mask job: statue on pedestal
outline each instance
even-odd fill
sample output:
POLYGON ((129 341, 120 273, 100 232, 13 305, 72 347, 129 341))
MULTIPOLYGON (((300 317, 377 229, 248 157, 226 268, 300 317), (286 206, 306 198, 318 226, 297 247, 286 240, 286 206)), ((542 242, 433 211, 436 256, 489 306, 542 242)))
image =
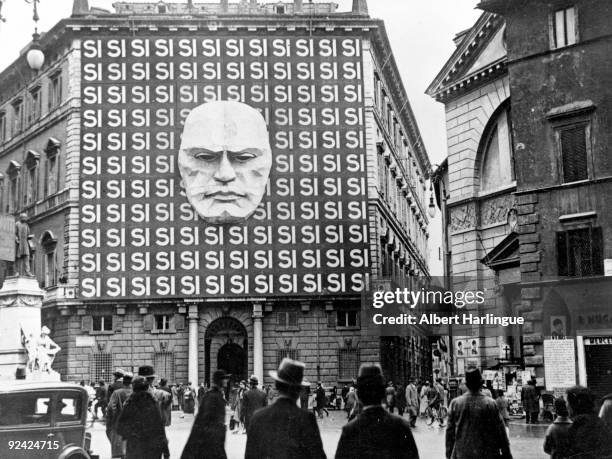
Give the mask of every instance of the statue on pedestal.
POLYGON ((34 338, 31 334, 26 338, 22 330, 22 336, 23 344, 28 355, 26 368, 28 373, 53 373, 52 366, 55 356, 62 348, 49 337, 50 329, 44 325, 41 329, 40 337, 34 338))
POLYGON ((31 246, 30 237, 30 228, 27 222, 27 215, 23 213, 19 216, 19 221, 15 224, 16 242, 16 247, 15 268, 17 276, 25 276, 32 277, 30 269, 31 246))

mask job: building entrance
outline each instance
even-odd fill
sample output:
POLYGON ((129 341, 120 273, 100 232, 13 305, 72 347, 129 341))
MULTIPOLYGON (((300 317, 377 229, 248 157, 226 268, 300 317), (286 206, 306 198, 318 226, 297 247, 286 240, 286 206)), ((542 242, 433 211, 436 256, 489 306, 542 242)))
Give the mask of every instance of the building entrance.
POLYGON ((224 370, 232 375, 229 383, 234 383, 247 378, 248 370, 248 337, 246 329, 240 321, 232 317, 225 316, 215 320, 207 327, 205 335, 205 380, 210 383, 213 372, 220 369, 224 370))
POLYGON ((595 396, 599 399, 606 395, 612 393, 612 335, 605 337, 589 337, 584 339, 587 380, 587 385, 593 392, 595 396))

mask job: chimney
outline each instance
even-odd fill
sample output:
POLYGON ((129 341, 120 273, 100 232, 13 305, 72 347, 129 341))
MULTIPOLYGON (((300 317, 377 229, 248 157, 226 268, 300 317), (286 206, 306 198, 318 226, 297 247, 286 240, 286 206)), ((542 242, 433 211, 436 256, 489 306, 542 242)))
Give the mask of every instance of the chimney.
POLYGON ((81 16, 86 15, 88 14, 90 9, 89 7, 88 0, 74 0, 73 3, 72 16, 81 16))
POLYGON ((368 13, 367 0, 353 0, 352 12, 355 14, 362 15, 368 15, 368 13))
POLYGON ((221 0, 221 12, 223 13, 227 13, 229 9, 229 0, 221 0))
POLYGON ((303 0, 294 0, 294 13, 298 14, 301 13, 302 13, 303 7, 303 0))

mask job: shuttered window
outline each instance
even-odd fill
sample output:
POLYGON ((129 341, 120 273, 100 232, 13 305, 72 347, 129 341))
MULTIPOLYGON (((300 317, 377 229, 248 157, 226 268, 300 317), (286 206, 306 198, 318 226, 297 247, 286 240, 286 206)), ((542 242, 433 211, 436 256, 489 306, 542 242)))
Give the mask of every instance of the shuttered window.
POLYGON ((298 349, 289 348, 285 348, 283 349, 278 349, 277 352, 277 367, 281 365, 280 364, 284 358, 288 358, 294 360, 299 360, 299 353, 298 349))
POLYGON ((603 275, 603 234, 601 226, 592 228, 583 228, 557 233, 558 269, 560 276, 579 277, 599 275, 603 275))
POLYGON ((587 153, 586 136, 586 126, 582 125, 560 131, 560 141, 563 169, 563 181, 566 183, 588 179, 587 153))
POLYGON ((298 316, 297 312, 293 311, 289 311, 285 312, 277 312, 277 324, 278 328, 298 328, 298 316))

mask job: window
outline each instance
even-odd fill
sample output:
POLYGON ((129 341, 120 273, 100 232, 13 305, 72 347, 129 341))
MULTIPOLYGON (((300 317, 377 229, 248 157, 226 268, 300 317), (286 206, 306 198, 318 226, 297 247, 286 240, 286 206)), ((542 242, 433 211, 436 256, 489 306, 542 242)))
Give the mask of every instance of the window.
POLYGON ((14 135, 22 131, 23 123, 23 103, 22 99, 18 99, 12 103, 13 111, 13 117, 12 134, 14 135))
POLYGON ((51 401, 50 397, 39 395, 35 393, 29 393, 11 393, 0 395, 0 406, 2 410, 2 414, 0 417, 0 425, 8 426, 31 425, 41 426, 50 424, 50 413, 48 413, 50 407, 51 401))
POLYGON ((57 285, 57 267, 56 254, 57 240, 50 231, 46 231, 41 238, 41 244, 43 255, 43 272, 42 287, 52 287, 57 285))
POLYGON ((277 352, 277 367, 280 366, 281 361, 285 358, 289 358, 293 360, 299 360, 299 353, 298 349, 289 348, 285 348, 283 349, 278 349, 277 352))
POLYGON ((284 14, 285 14, 285 7, 283 6, 276 6, 276 13, 281 15, 284 14))
POLYGON ((56 422, 79 422, 81 417, 82 405, 82 398, 77 395, 61 395, 58 401, 58 407, 56 417, 56 422))
POLYGON ((165 5, 158 5, 157 8, 159 14, 167 14, 167 6, 165 5))
MULTIPOLYGON (((497 189, 501 187, 511 185, 514 179, 513 160, 513 152, 511 132, 511 128, 510 107, 506 103, 497 113, 493 115, 489 123, 485 129, 481 142, 479 155, 481 163, 480 168, 480 185, 481 191, 485 191, 497 189)), ((419 189, 419 195, 422 196, 422 190, 419 189)), ((421 183, 425 186, 421 176, 421 183)))
POLYGON ((277 312, 277 328, 298 328, 298 313, 295 311, 288 311, 284 312, 277 312))
POLYGON ((360 360, 359 349, 354 347, 338 348, 338 367, 339 369, 338 380, 351 380, 357 377, 360 364, 360 360))
POLYGON ((552 48, 560 48, 575 44, 577 41, 577 16, 575 7, 568 7, 554 12, 552 19, 552 48))
POLYGON ((29 105, 28 118, 28 124, 31 124, 35 122, 40 118, 42 110, 42 100, 40 86, 37 86, 30 91, 29 105))
POLYGON ((165 332, 170 330, 170 317, 172 316, 165 314, 159 314, 155 315, 155 330, 165 332))
POLYGON ((559 138, 559 145, 561 153, 563 179, 564 183, 568 183, 588 179, 587 140, 587 125, 580 125, 562 129, 558 132, 559 138))
POLYGON ((337 322, 337 327, 342 328, 352 328, 359 327, 359 310, 339 310, 336 312, 337 322))
POLYGON ((601 227, 588 227, 586 228, 575 229, 557 233, 558 266, 559 276, 580 277, 602 275, 604 271, 603 254, 603 235, 601 227))
POLYGON ((19 174, 21 167, 21 165, 15 161, 10 161, 9 167, 7 171, 7 174, 9 178, 9 197, 6 208, 7 213, 11 213, 17 210, 19 206, 19 174))
POLYGON ((166 379, 170 383, 175 382, 174 360, 174 356, 172 352, 164 351, 154 353, 154 367, 159 379, 166 379))
POLYGON ((61 104, 62 98, 62 76, 61 72, 56 72, 55 74, 51 75, 49 83, 48 103, 48 107, 49 111, 57 107, 61 104))
POLYGON ((95 382, 102 380, 108 382, 112 380, 113 366, 112 353, 98 352, 96 353, 90 354, 90 381, 95 382))
POLYGON ((92 331, 99 332, 109 332, 113 331, 113 324, 112 315, 93 315, 92 318, 92 331))
POLYGON ((60 141, 54 138, 50 138, 45 149, 46 155, 44 189, 45 197, 55 194, 58 190, 59 178, 59 167, 60 141))
POLYGON ((1 143, 7 140, 6 119, 6 112, 2 111, 1 113, 0 111, 0 143, 1 143))

